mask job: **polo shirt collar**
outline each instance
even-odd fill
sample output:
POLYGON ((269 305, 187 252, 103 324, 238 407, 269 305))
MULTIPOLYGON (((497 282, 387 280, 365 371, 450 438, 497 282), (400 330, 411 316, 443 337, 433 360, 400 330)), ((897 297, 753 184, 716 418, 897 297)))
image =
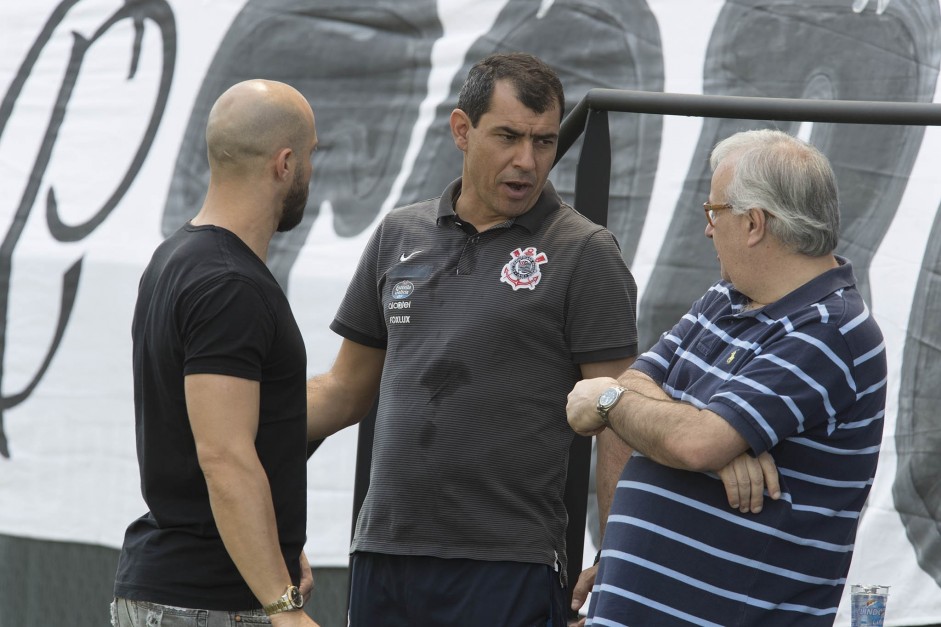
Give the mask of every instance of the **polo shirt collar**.
MULTIPOLYGON (((562 201, 552 184, 547 180, 541 193, 533 207, 527 213, 507 221, 507 226, 518 224, 532 233, 538 230, 549 215, 560 207, 562 201)), ((456 219, 456 213, 454 208, 461 189, 462 179, 458 178, 448 185, 439 199, 437 218, 439 224, 445 219, 456 219)))
MULTIPOLYGON (((760 312, 772 318, 783 317, 796 310, 819 302, 838 290, 852 287, 856 284, 856 280, 852 265, 846 258, 836 255, 838 267, 829 270, 794 290, 777 301, 763 308, 742 313, 739 315, 754 315, 760 312)), ((745 303, 749 300, 736 290, 745 303)))

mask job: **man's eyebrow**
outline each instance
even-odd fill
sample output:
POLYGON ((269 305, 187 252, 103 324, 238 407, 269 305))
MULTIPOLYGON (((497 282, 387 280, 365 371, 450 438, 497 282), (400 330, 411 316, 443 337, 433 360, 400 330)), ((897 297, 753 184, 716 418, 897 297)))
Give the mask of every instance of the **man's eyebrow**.
POLYGON ((507 134, 517 136, 521 136, 525 134, 518 130, 508 126, 501 126, 494 129, 496 133, 503 134, 507 134))
MULTIPOLYGON (((494 129, 497 133, 513 135, 514 136, 525 136, 526 133, 508 126, 501 126, 494 129)), ((549 139, 554 140, 558 139, 559 133, 546 133, 544 134, 535 134, 531 136, 537 140, 544 140, 549 139)))

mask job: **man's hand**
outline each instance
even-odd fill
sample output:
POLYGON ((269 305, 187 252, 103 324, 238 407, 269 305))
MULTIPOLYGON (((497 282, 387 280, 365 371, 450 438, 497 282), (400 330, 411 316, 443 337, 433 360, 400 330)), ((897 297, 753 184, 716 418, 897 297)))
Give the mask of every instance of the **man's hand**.
MULTIPOLYGON (((593 587, 597 573, 598 565, 596 564, 580 572, 577 583, 573 589, 571 609, 576 612, 581 609, 593 587)), ((572 624, 578 627, 584 627, 586 619, 582 618, 581 620, 572 624)))
POLYGON ((584 436, 596 435, 606 429, 597 410, 597 404, 598 398, 605 389, 619 384, 616 379, 608 377, 600 377, 592 379, 585 379, 578 382, 569 394, 566 408, 568 421, 572 429, 577 433, 584 436))
MULTIPOLYGON (((271 616, 271 624, 275 627, 319 627, 319 625, 309 617, 303 609, 300 610, 284 612, 271 616)), ((305 606, 309 600, 314 586, 314 582, 311 567, 304 551, 302 550, 299 557, 300 567, 300 579, 298 589, 304 600, 305 606)))
POLYGON ((300 554, 300 572, 299 591, 303 598, 305 603, 309 600, 314 587, 314 581, 311 567, 304 551, 302 550, 300 554))
POLYGON ((769 453, 764 452, 757 459, 746 453, 741 454, 717 472, 725 488, 729 504, 732 508, 736 508, 743 513, 760 513, 763 507, 764 493, 765 487, 773 500, 777 500, 780 496, 780 489, 779 478, 774 461, 769 453))

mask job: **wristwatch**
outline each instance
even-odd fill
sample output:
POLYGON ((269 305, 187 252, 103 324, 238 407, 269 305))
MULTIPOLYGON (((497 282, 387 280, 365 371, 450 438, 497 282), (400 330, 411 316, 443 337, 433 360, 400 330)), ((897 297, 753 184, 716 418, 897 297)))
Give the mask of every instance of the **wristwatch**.
POLYGON ((267 616, 269 616, 283 612, 299 610, 303 607, 304 600, 298 588, 293 585, 289 585, 282 596, 275 601, 264 606, 264 610, 267 616))
POLYGON ((608 413, 619 401, 626 388, 619 386, 612 386, 602 392, 598 399, 596 408, 605 426, 610 426, 608 417, 608 413))

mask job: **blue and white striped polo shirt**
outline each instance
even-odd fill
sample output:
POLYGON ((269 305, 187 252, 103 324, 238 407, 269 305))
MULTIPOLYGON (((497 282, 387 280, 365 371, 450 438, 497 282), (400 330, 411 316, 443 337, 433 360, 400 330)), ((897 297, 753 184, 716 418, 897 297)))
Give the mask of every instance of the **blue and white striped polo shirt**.
POLYGON ((725 281, 714 285, 654 347, 638 359, 634 367, 655 379, 672 398, 721 414, 747 441, 755 454, 770 450, 783 483, 781 500, 766 500, 761 514, 744 514, 729 507, 722 484, 716 476, 668 468, 636 453, 623 472, 607 524, 601 561, 589 614, 592 625, 708 625, 721 626, 832 625, 850 563, 859 516, 874 477, 881 440, 886 390, 886 363, 883 337, 857 289, 851 265, 838 257, 840 265, 762 309, 745 312, 746 298, 725 281))

